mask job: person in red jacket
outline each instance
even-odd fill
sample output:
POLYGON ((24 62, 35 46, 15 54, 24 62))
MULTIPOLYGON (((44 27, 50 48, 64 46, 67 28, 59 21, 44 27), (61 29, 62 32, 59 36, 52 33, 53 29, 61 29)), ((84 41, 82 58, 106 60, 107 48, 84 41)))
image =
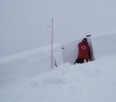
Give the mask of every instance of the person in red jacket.
POLYGON ((90 47, 87 41, 87 38, 84 38, 85 39, 81 40, 83 41, 78 44, 78 57, 75 62, 74 64, 77 63, 84 63, 84 61, 89 62, 87 61, 91 61, 91 56, 90 47))

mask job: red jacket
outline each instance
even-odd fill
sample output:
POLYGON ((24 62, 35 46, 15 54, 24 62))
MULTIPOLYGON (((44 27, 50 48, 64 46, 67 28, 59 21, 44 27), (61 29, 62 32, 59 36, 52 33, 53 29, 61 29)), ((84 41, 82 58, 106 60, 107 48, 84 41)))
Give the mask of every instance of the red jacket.
POLYGON ((91 60, 91 57, 90 48, 87 41, 83 41, 79 43, 78 46, 78 58, 82 58, 91 60))

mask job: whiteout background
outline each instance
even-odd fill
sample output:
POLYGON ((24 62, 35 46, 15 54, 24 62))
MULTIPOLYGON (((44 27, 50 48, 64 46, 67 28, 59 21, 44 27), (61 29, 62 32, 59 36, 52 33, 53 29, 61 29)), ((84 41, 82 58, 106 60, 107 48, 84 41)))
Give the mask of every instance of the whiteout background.
POLYGON ((95 0, 97 1, 89 0, 39 0, 0 0, 0 102, 78 102, 94 102, 116 102, 116 67, 116 48, 115 44, 116 40, 116 33, 108 33, 111 32, 116 32, 115 28, 116 26, 116 5, 115 7, 116 1, 114 0, 95 0), (71 65, 74 60, 76 53, 71 53, 72 51, 76 52, 76 45, 78 41, 83 38, 87 33, 92 35, 91 39, 94 51, 95 61, 83 64, 71 65), (57 61, 58 67, 51 70, 50 65, 51 47, 42 47, 46 45, 50 45, 51 37, 51 28, 46 27, 51 24, 51 19, 54 18, 54 42, 60 43, 54 45, 54 57, 57 61), (66 50, 65 56, 63 56, 61 47, 64 46, 66 50), (65 62, 71 62, 69 63, 63 63, 65 57, 65 62), (24 50, 34 49, 29 51, 24 50), (22 53, 16 53, 20 51, 22 53))
POLYGON ((114 0, 72 0, 22 0, 0 0, 0 57, 9 55, 15 53, 31 49, 41 47, 46 45, 50 45, 51 37, 51 28, 47 28, 45 27, 51 24, 51 19, 54 18, 54 42, 60 43, 75 39, 77 39, 83 37, 87 34, 90 34, 95 35, 103 33, 116 32, 115 28, 116 24, 116 5, 115 7, 116 1, 114 0))

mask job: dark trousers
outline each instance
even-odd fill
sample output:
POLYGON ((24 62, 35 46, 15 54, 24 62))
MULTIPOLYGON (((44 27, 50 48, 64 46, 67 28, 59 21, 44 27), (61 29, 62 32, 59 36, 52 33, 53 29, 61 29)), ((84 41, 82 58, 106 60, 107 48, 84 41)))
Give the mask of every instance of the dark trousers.
POLYGON ((80 58, 77 58, 75 62, 74 63, 74 64, 79 63, 77 64, 81 63, 84 63, 84 59, 80 58))
POLYGON ((79 58, 78 57, 74 63, 75 65, 76 63, 80 64, 84 63, 84 59, 87 63, 88 61, 88 59, 79 58))

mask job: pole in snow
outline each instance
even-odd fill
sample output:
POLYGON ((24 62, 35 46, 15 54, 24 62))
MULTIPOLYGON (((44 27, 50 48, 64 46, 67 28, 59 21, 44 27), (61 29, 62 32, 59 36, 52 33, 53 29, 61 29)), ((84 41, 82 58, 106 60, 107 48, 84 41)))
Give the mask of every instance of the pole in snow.
POLYGON ((51 35, 51 69, 53 69, 53 56, 54 58, 53 53, 53 19, 52 17, 52 22, 51 35))
POLYGON ((62 44, 62 49, 63 59, 63 63, 65 63, 64 58, 65 58, 64 55, 64 48, 62 44))

